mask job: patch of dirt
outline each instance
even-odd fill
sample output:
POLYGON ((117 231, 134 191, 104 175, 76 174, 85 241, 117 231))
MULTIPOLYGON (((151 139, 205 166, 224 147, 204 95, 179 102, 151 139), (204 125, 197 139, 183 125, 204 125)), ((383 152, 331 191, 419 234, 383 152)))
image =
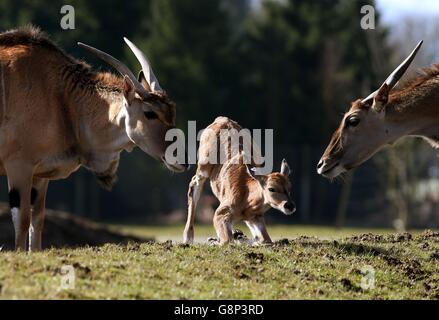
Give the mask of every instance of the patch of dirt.
POLYGON ((293 240, 296 242, 303 243, 321 242, 321 239, 318 238, 314 236, 300 236, 293 240))
POLYGON ((428 243, 429 242, 424 242, 420 244, 419 243, 419 248, 422 250, 428 250, 429 246, 430 247, 428 243))
POLYGON ((383 235, 370 233, 366 233, 352 236, 353 237, 346 238, 345 240, 353 242, 375 242, 373 243, 382 242, 400 242, 411 241, 413 238, 411 234, 407 232, 403 232, 405 233, 399 233, 387 235, 383 235))
POLYGON ((164 249, 168 251, 172 249, 173 245, 172 240, 168 240, 160 244, 164 247, 164 249))
POLYGON ((355 235, 346 239, 346 240, 354 242, 379 242, 383 241, 383 236, 381 235, 374 234, 370 233, 367 233, 363 234, 355 235))
MULTIPOLYGON (((111 230, 107 227, 83 218, 78 217, 68 213, 46 209, 46 216, 43 234, 43 248, 56 248, 73 247, 94 246, 100 246, 108 243, 121 244, 127 244, 131 242, 143 242, 154 241, 154 239, 144 239, 137 237, 127 235, 111 230)), ((9 208, 7 204, 0 204, 0 247, 3 247, 3 250, 12 250, 14 247, 14 230, 9 208)))
POLYGON ((301 279, 304 281, 315 281, 316 279, 316 277, 312 274, 306 271, 305 271, 301 273, 301 279))
POLYGON ((282 238, 284 239, 280 239, 274 242, 274 245, 277 246, 286 246, 290 244, 290 240, 286 238, 282 238))
POLYGON ((416 279, 424 275, 425 273, 422 269, 420 263, 416 260, 411 259, 413 260, 408 260, 403 262, 402 269, 407 276, 411 279, 416 279))
POLYGON ((435 239, 439 240, 439 232, 435 232, 431 230, 425 230, 424 232, 417 236, 417 240, 426 240, 435 239))
POLYGON ((351 274, 357 275, 361 275, 363 274, 362 270, 359 269, 354 267, 350 267, 352 268, 348 269, 348 273, 351 274))
POLYGON ((130 243, 122 248, 123 251, 130 252, 136 252, 140 250, 140 243, 134 242, 130 242, 130 243))
POLYGON ((246 268, 246 266, 240 264, 236 264, 234 267, 234 276, 238 279, 247 279, 251 278, 250 274, 246 271, 250 271, 246 268))
POLYGON ((323 240, 316 237, 310 236, 301 236, 289 241, 289 245, 297 244, 303 247, 307 247, 316 248, 325 247, 329 245, 331 245, 332 242, 328 240, 323 240))
POLYGON ((249 279, 250 277, 249 275, 243 272, 238 272, 234 275, 239 279, 249 279))
POLYGON ((261 253, 250 252, 246 254, 246 257, 251 260, 255 262, 256 263, 262 263, 264 260, 264 255, 261 253))
POLYGON ((333 261, 331 260, 335 260, 335 257, 333 255, 326 253, 321 256, 325 259, 333 261))
POLYGON ((425 290, 425 294, 426 296, 434 299, 438 299, 439 297, 439 286, 437 283, 429 282, 424 282, 423 285, 425 290))
POLYGON ((311 290, 317 295, 323 295, 324 293, 325 292, 321 289, 315 289, 311 290))
POLYGON ((439 250, 435 250, 437 251, 432 252, 430 256, 430 259, 433 260, 439 260, 439 250))
POLYGON ((240 230, 238 229, 236 229, 232 231, 232 235, 234 240, 241 241, 243 241, 248 240, 247 236, 240 230))
POLYGON ((91 270, 88 266, 84 266, 81 264, 77 262, 73 264, 73 267, 77 270, 78 270, 83 273, 85 274, 89 274, 91 271, 91 270))
POLYGON ((382 259, 391 266, 396 266, 402 270, 407 276, 408 278, 413 279, 417 279, 424 276, 425 275, 425 271, 423 270, 421 265, 419 261, 412 259, 410 259, 402 260, 396 257, 388 255, 381 255, 382 259))
POLYGON ((361 288, 356 285, 352 283, 352 281, 346 278, 342 278, 340 281, 344 288, 350 291, 356 291, 356 292, 361 290, 361 288))
POLYGON ((402 261, 399 259, 393 256, 387 255, 382 255, 382 259, 387 263, 392 266, 402 265, 402 261))
POLYGON ((392 242, 404 242, 412 240, 412 238, 413 238, 411 234, 407 232, 403 233, 398 233, 393 235, 389 235, 389 239, 392 242))
POLYGON ((338 243, 334 245, 334 246, 341 250, 343 252, 358 255, 365 255, 369 254, 375 256, 383 255, 387 255, 388 254, 386 250, 378 247, 370 246, 362 244, 352 243, 344 243, 340 244, 338 243))

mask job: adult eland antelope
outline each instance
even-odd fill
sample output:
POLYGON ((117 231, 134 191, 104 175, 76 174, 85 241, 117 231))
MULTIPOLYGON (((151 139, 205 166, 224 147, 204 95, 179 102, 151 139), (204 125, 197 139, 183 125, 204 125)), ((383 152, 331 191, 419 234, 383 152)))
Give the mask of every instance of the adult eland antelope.
POLYGON ((409 136, 422 137, 434 147, 439 147, 439 65, 435 65, 430 68, 424 70, 425 72, 403 86, 399 90, 394 88, 405 72, 415 57, 422 44, 422 40, 407 58, 395 69, 378 90, 374 92, 364 99, 354 101, 350 109, 344 116, 317 166, 317 173, 333 179, 342 173, 358 166, 370 158, 384 146, 392 143, 402 137, 409 136))
MULTIPOLYGON (((244 221, 249 228, 256 243, 272 243, 271 239, 267 231, 264 218, 265 212, 272 208, 279 210, 285 214, 289 215, 295 212, 296 208, 291 196, 291 185, 289 179, 290 169, 285 159, 282 162, 280 172, 274 172, 267 175, 257 175, 244 160, 244 154, 239 150, 240 146, 235 148, 230 145, 242 129, 238 123, 226 117, 219 117, 202 132, 198 153, 199 157, 197 170, 190 183, 188 193, 188 215, 183 238, 184 243, 192 243, 194 239, 194 224, 196 207, 206 180, 210 179, 211 189, 220 202, 220 206, 216 209, 213 220, 218 239, 216 243, 222 245, 229 243, 233 240, 232 228, 234 223, 244 221), (225 163, 214 163, 210 161, 212 155, 220 152, 224 154, 225 163), (217 144, 221 146, 217 151, 217 144), (226 137, 227 141, 220 139, 226 137)), ((253 159, 258 158, 259 151, 253 148, 253 159)))
POLYGON ((164 140, 167 130, 174 127, 176 114, 175 105, 161 88, 144 54, 130 40, 124 39, 142 65, 138 79, 124 64, 107 54, 84 44, 79 44, 114 67, 123 77, 118 77, 110 73, 92 71, 90 67, 66 54, 54 44, 37 28, 25 27, 0 34, 0 174, 7 176, 12 217, 15 230, 15 249, 41 250, 41 237, 43 226, 46 193, 49 181, 65 178, 82 166, 93 172, 104 187, 110 189, 115 181, 120 152, 124 150, 131 151, 136 145, 154 158, 164 162, 171 171, 183 171, 186 165, 167 163, 164 156, 168 143, 164 140))

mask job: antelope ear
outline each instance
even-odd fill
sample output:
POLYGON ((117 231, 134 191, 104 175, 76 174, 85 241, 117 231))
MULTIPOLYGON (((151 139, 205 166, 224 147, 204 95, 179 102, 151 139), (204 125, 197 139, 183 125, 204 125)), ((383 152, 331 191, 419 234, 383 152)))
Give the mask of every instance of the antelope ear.
POLYGON ((152 91, 150 87, 150 85, 146 79, 144 74, 143 70, 141 70, 138 75, 138 80, 145 89, 149 92, 151 92, 152 91))
POLYGON ((291 172, 291 170, 286 160, 284 158, 282 161, 280 173, 285 176, 289 176, 291 172))
POLYGON ((249 164, 245 164, 247 169, 247 173, 253 178, 259 182, 263 187, 264 185, 266 180, 266 176, 264 175, 259 175, 256 173, 256 169, 255 167, 251 167, 249 164))
POLYGON ((373 109, 378 112, 381 112, 386 104, 387 104, 390 90, 389 86, 385 83, 379 88, 379 89, 373 101, 372 108, 373 109))
POLYGON ((128 103, 130 106, 135 97, 135 89, 134 84, 131 79, 127 76, 124 76, 123 94, 125 98, 128 103))

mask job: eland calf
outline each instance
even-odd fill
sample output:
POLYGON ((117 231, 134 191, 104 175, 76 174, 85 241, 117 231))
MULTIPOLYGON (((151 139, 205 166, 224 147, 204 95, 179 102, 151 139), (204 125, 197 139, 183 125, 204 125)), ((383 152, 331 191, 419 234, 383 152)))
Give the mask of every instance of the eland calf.
POLYGON ((210 179, 211 190, 221 203, 215 212, 213 220, 218 239, 216 243, 222 245, 233 241, 233 224, 244 220, 253 235, 255 243, 271 243, 271 239, 267 231, 264 219, 264 213, 270 208, 275 208, 288 215, 294 213, 296 209, 291 197, 291 185, 289 179, 290 169, 285 159, 282 162, 281 171, 265 175, 257 175, 250 165, 245 164, 243 153, 239 151, 235 154, 229 144, 220 143, 220 136, 225 132, 229 134, 237 134, 241 129, 239 124, 225 117, 218 117, 201 135, 198 153, 199 157, 197 170, 189 185, 188 196, 188 215, 183 238, 183 243, 192 243, 194 238, 194 223, 196 207, 206 180, 210 179), (220 146, 219 151, 226 155, 224 163, 210 163, 212 152, 216 153, 218 142, 220 146))
POLYGON ((41 236, 43 227, 46 192, 50 180, 63 179, 82 166, 93 172, 104 188, 110 189, 115 181, 121 150, 131 151, 136 145, 152 157, 161 161, 172 171, 183 171, 186 166, 178 163, 167 163, 164 156, 167 146, 171 143, 164 140, 167 130, 175 126, 176 106, 161 88, 144 54, 129 40, 124 39, 143 67, 138 78, 122 63, 106 53, 85 45, 79 44, 113 66, 123 77, 119 77, 107 72, 95 72, 87 65, 66 54, 53 43, 37 28, 25 27, 0 34, 0 174, 7 175, 9 190, 9 199, 15 232, 15 249, 41 250, 41 236))

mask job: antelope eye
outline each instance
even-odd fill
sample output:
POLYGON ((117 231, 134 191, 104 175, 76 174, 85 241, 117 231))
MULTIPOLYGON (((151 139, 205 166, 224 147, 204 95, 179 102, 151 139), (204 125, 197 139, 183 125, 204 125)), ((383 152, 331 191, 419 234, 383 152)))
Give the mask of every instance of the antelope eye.
POLYGON ((144 114, 146 118, 150 120, 155 119, 159 118, 158 117, 158 116, 155 112, 151 111, 145 111, 144 114))
POLYGON ((360 119, 357 117, 353 116, 353 117, 348 118, 347 123, 348 126, 356 127, 360 122, 360 119))
POLYGON ((273 188, 269 188, 267 189, 271 192, 275 192, 275 189, 273 188))

